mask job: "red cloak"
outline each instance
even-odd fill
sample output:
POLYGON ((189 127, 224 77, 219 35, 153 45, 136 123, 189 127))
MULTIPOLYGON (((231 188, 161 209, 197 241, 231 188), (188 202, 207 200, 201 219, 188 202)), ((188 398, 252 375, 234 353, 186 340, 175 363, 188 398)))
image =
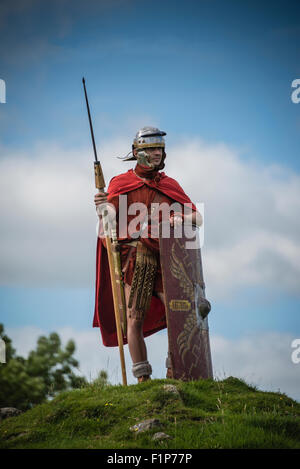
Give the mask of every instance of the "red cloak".
MULTIPOLYGON (((113 301, 107 252, 100 238, 98 236, 97 245, 96 269, 95 306, 94 312, 93 327, 100 327, 103 343, 106 346, 118 346, 113 301)), ((186 203, 191 204, 192 210, 197 210, 195 206, 177 182, 177 181, 167 176, 163 172, 159 173, 154 179, 145 181, 137 177, 132 169, 124 173, 119 175, 111 179, 108 189, 108 200, 119 195, 133 191, 145 185, 160 192, 173 200, 182 204, 186 203)), ((166 327, 166 322, 164 305, 158 297, 152 296, 151 304, 144 321, 143 328, 144 338, 166 327)), ((123 337, 124 345, 128 341, 123 337)))

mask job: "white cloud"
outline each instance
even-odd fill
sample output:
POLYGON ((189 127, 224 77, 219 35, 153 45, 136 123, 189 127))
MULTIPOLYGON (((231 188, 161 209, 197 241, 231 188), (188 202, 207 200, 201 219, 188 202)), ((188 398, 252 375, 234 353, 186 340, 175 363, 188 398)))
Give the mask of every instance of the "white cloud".
MULTIPOLYGON (((53 146, 39 144, 30 153, 1 151, 3 156, 0 162, 0 179, 4 196, 0 202, 0 214, 2 222, 0 228, 1 244, 0 251, 2 259, 0 277, 1 284, 18 284, 34 286, 69 285, 75 286, 90 285, 94 277, 95 265, 96 226, 97 220, 93 199, 97 190, 94 185, 93 162, 90 150, 68 150, 52 145, 53 146)), ((102 155, 105 159, 105 177, 107 184, 113 175, 114 159, 107 156, 108 150, 103 147, 102 155)), ((115 141, 110 147, 112 154, 123 155, 119 142, 115 141)), ((117 160, 121 171, 122 162, 117 160)))
MULTIPOLYGON (((291 344, 295 337, 289 334, 277 333, 265 333, 258 335, 251 335, 237 339, 230 339, 219 336, 211 335, 211 346, 214 375, 214 379, 223 379, 229 376, 233 376, 244 379, 247 383, 256 385, 261 390, 285 393, 300 402, 299 380, 300 372, 300 364, 293 364, 291 357, 293 350, 291 344)), ((102 346, 99 329, 77 331, 69 327, 57 329, 64 345, 71 338, 75 340, 77 349, 75 356, 79 360, 81 373, 90 381, 96 377, 98 372, 103 369, 108 372, 110 383, 115 384, 122 382, 119 352, 117 347, 109 348, 102 346)), ((153 369, 153 378, 158 379, 165 378, 166 371, 165 360, 167 353, 167 337, 166 330, 146 338, 146 342, 148 353, 148 357, 153 369)), ((48 334, 34 327, 25 327, 23 328, 7 328, 6 333, 13 340, 13 344, 19 354, 26 357, 30 350, 34 349, 38 336, 48 334)), ((125 346, 125 358, 128 384, 136 384, 136 379, 132 376, 131 367, 131 361, 127 346, 125 346)))
POLYGON ((281 165, 265 165, 253 160, 243 159, 241 150, 229 147, 224 144, 208 144, 196 138, 194 141, 184 142, 170 153, 168 161, 168 173, 178 179, 194 201, 205 202, 205 232, 203 252, 203 260, 208 296, 215 299, 229 297, 234 291, 243 286, 267 285, 272 287, 275 283, 277 291, 283 290, 299 294, 300 266, 300 249, 299 245, 300 221, 296 214, 300 212, 300 175, 281 165), (184 154, 188 162, 182 172, 179 168, 184 154))
POLYGON ((233 340, 227 339, 221 336, 212 336, 211 343, 211 347, 213 351, 214 373, 215 377, 222 379, 224 374, 227 376, 231 375, 243 379, 250 384, 254 384, 260 389, 268 391, 283 392, 297 400, 300 400, 299 382, 300 378, 300 365, 294 364, 291 357, 293 349, 291 345, 295 337, 290 334, 274 332, 256 335, 251 335, 233 340))
MULTIPOLYGON (((299 294, 300 260, 299 234, 300 221, 296 214, 300 213, 300 176, 289 169, 276 165, 264 166, 257 162, 243 159, 240 150, 221 144, 207 144, 200 139, 189 140, 168 149, 166 173, 177 179, 194 202, 205 202, 205 234, 203 252, 203 265, 208 297, 218 301, 227 298, 240 288, 246 286, 265 285, 280 291, 299 294)), ((44 142, 27 151, 14 151, 1 147, 0 178, 3 196, 0 202, 1 225, 0 230, 1 242, 0 246, 1 262, 0 280, 1 284, 40 286, 84 286, 93 285, 95 272, 95 228, 97 220, 93 200, 95 193, 91 149, 72 149, 44 142)), ((101 159, 107 185, 113 175, 126 171, 132 165, 114 158, 126 154, 131 144, 127 136, 105 142, 101 149, 101 159)))

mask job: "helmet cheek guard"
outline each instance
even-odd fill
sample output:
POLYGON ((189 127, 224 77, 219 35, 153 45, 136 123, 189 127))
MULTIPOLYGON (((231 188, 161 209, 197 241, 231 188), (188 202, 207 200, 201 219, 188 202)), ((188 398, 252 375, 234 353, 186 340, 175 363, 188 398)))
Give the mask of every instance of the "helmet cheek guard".
MULTIPOLYGON (((166 154, 164 147, 162 153, 162 158, 159 166, 156 167, 156 169, 161 170, 165 167, 164 160, 165 162, 166 154)), ((133 145, 132 146, 132 152, 133 156, 129 158, 126 159, 126 161, 133 160, 138 160, 138 158, 133 154, 134 149, 138 149, 133 145)))

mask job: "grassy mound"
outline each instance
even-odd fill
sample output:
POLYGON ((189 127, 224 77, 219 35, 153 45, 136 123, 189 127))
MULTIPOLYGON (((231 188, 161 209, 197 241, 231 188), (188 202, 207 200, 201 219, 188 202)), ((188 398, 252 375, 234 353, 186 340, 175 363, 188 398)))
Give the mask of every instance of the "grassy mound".
POLYGON ((75 448, 114 449, 137 448, 164 449, 223 448, 300 448, 300 404, 283 394, 260 391, 240 380, 231 377, 221 381, 205 380, 190 382, 184 382, 173 380, 154 380, 128 387, 108 385, 89 385, 81 389, 62 393, 52 401, 39 405, 17 417, 11 417, 1 422, 0 429, 0 448, 75 448), (161 423, 159 429, 152 428, 142 433, 133 431, 129 428, 142 421, 151 418, 157 418, 161 423), (152 437, 158 430, 172 437, 168 439, 153 441, 152 437), (167 383, 177 386, 178 393, 173 393, 163 388, 167 383))

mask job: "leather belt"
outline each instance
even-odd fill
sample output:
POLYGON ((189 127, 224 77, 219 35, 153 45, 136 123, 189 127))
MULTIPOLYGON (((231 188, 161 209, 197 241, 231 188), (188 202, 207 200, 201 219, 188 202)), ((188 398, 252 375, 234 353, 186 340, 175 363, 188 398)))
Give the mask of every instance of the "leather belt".
POLYGON ((132 240, 134 241, 120 243, 121 247, 122 245, 126 245, 131 247, 135 247, 137 246, 138 240, 132 240))

